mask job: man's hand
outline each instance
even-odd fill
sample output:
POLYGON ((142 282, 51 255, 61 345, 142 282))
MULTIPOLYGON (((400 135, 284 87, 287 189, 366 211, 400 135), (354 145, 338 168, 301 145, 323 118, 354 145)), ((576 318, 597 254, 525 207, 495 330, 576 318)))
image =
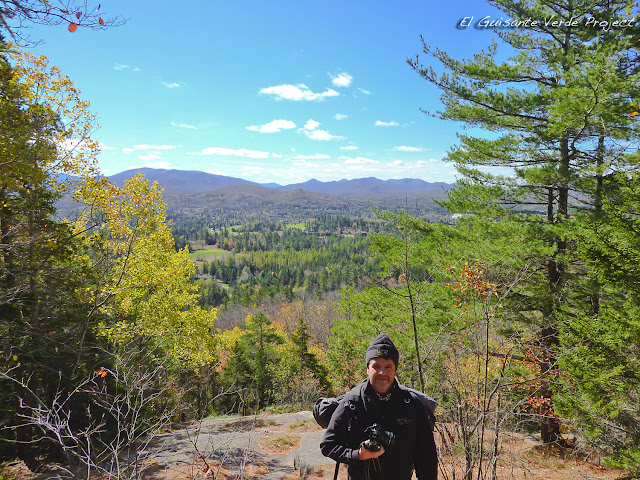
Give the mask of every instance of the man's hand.
MULTIPOLYGON (((358 460, 364 460, 376 458, 380 456, 385 452, 384 447, 380 444, 380 449, 376 451, 371 451, 367 449, 362 446, 360 447, 358 456, 358 460)), ((370 440, 366 440, 363 444, 369 444, 370 440)))

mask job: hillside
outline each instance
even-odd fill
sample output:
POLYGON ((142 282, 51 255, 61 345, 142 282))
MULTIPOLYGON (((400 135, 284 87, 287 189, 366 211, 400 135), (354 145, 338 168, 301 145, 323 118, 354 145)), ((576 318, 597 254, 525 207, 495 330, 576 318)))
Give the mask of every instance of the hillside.
POLYGON ((212 174, 200 171, 190 171, 170 169, 137 168, 124 171, 109 177, 109 179, 119 186, 123 185, 124 181, 138 173, 141 173, 152 183, 157 181, 164 190, 165 194, 182 193, 198 193, 211 191, 223 187, 236 184, 240 184, 259 185, 256 183, 239 178, 225 176, 212 174))
POLYGON ((364 215, 371 214, 371 204, 363 200, 351 199, 300 190, 283 191, 247 184, 240 184, 220 188, 211 192, 191 194, 168 194, 164 196, 169 216, 205 217, 231 221, 264 220, 290 220, 307 218, 322 214, 350 214, 364 215))

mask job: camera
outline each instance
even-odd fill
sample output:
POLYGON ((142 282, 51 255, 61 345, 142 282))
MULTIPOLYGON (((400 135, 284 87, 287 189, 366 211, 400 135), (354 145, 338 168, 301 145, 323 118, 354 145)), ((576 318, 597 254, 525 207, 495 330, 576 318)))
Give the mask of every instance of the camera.
POLYGON ((395 436, 393 432, 388 431, 384 430, 377 424, 373 424, 365 430, 369 437, 369 444, 363 443, 363 447, 370 451, 379 451, 381 446, 387 447, 394 445, 395 441, 395 436))

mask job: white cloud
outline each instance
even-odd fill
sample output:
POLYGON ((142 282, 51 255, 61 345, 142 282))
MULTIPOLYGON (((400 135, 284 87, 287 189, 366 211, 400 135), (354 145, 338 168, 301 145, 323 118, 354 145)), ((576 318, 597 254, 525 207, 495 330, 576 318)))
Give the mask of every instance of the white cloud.
POLYGON ((257 151, 245 149, 234 149, 219 147, 210 147, 204 149, 198 153, 187 153, 193 155, 218 155, 235 156, 253 158, 270 158, 270 152, 257 151))
POLYGON ((181 88, 183 84, 176 82, 169 83, 165 82, 161 82, 163 86, 164 86, 167 88, 172 88, 170 89, 177 88, 181 88))
POLYGON ((148 168, 165 169, 169 169, 172 165, 168 162, 149 162, 142 165, 143 168, 148 168))
MULTIPOLYGON (((371 164, 375 164, 380 163, 376 160, 371 159, 364 157, 358 157, 354 158, 350 158, 346 159, 345 164, 348 165, 360 165, 371 164)), ((346 157, 340 157, 344 159, 346 157)))
POLYGON ((135 149, 127 147, 123 147, 125 148, 122 148, 122 152, 125 153, 130 153, 134 151, 135 151, 135 149))
POLYGON ((274 119, 274 120, 266 124, 259 126, 252 126, 246 127, 248 130, 257 131, 261 133, 275 133, 279 132, 284 129, 291 129, 296 128, 295 123, 289 120, 279 119, 274 119))
POLYGON ((393 172, 394 178, 410 177, 415 178, 420 178, 428 181, 437 180, 441 180, 444 176, 448 175, 448 171, 454 168, 434 159, 431 160, 406 161, 400 160, 394 160, 389 162, 385 162, 382 169, 387 172, 393 172), (439 164, 433 165, 432 161, 439 164))
POLYGON ((136 67, 131 67, 130 65, 124 64, 115 63, 114 65, 114 69, 118 71, 130 70, 133 71, 137 72, 141 70, 140 69, 136 67))
POLYGON ((352 145, 347 145, 349 146, 344 146, 338 147, 342 150, 347 151, 351 151, 358 150, 359 148, 358 146, 352 145))
POLYGON ((425 151, 425 149, 421 147, 416 147, 406 146, 402 145, 404 146, 398 146, 394 147, 394 150, 398 151, 411 152, 421 152, 425 151))
POLYGON ((159 154, 156 152, 151 152, 151 153, 144 155, 139 155, 138 158, 142 160, 155 160, 160 158, 159 154))
POLYGON ((375 126, 389 127, 393 126, 397 126, 399 125, 396 121, 386 122, 378 120, 378 121, 375 122, 375 126))
POLYGON ((309 139, 321 141, 325 141, 342 139, 343 137, 330 134, 330 133, 324 130, 310 130, 312 131, 305 130, 304 132, 309 139))
POLYGON ((171 145, 157 145, 141 144, 137 144, 139 145, 134 145, 133 149, 140 150, 170 150, 176 148, 175 146, 171 145))
POLYGON ((320 167, 320 165, 315 163, 309 162, 305 160, 301 160, 303 161, 297 161, 293 163, 293 165, 299 168, 315 168, 320 167))
POLYGON ((312 119, 309 119, 303 128, 306 130, 315 130, 320 124, 320 123, 312 119))
POLYGON ((304 133, 309 139, 320 141, 326 141, 342 139, 344 137, 333 135, 326 131, 317 129, 320 123, 312 119, 309 119, 303 128, 297 131, 304 133))
POLYGON ((335 114, 334 117, 334 119, 338 120, 342 120, 348 118, 348 115, 344 114, 335 114))
POLYGON ((352 76, 346 73, 340 73, 338 76, 334 77, 332 75, 332 82, 334 86, 339 87, 348 87, 351 85, 353 78, 352 76))
POLYGON ((371 93, 373 92, 360 88, 357 89, 364 94, 369 95, 373 94, 371 93))
POLYGON ((198 130, 197 129, 197 127, 193 125, 182 123, 171 122, 171 125, 175 127, 198 130))
POLYGON ((322 93, 314 93, 305 84, 294 85, 286 84, 264 88, 259 91, 260 94, 265 94, 274 95, 278 101, 279 100, 308 101, 321 101, 328 97, 339 96, 338 92, 332 89, 328 89, 322 93))
POLYGON ((243 168, 243 172, 246 174, 251 174, 260 173, 266 170, 262 167, 258 166, 246 166, 244 167, 243 168))
MULTIPOLYGON (((385 169, 381 167, 374 166, 369 164, 346 164, 340 167, 347 172, 351 172, 360 177, 365 176, 376 176, 380 173, 387 173, 385 169)), ((347 174, 340 175, 345 178, 348 178, 347 174)))
POLYGON ((300 160, 312 160, 325 159, 329 159, 330 157, 329 155, 321 154, 316 154, 312 155, 296 155, 293 159, 300 160))

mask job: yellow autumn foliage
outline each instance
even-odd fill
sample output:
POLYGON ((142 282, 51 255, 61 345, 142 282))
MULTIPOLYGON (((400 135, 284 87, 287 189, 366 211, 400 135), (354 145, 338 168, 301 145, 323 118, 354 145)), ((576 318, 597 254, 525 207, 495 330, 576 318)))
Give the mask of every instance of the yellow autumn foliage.
MULTIPOLYGON (((97 176, 98 170, 96 157, 100 150, 98 142, 91 139, 91 133, 98 128, 97 117, 89 110, 90 102, 81 98, 79 92, 67 75, 63 74, 58 67, 49 65, 49 60, 44 56, 35 56, 29 53, 18 51, 12 48, 10 52, 14 64, 9 72, 11 77, 6 88, 20 98, 20 105, 23 115, 20 122, 25 129, 23 137, 16 141, 15 132, 12 144, 14 148, 9 157, 3 151, 3 159, 14 159, 9 167, 16 168, 22 152, 33 149, 34 145, 53 154, 38 155, 38 166, 48 177, 49 187, 57 191, 67 191, 75 177, 84 179, 97 176)), ((0 104, 7 107, 10 99, 2 97, 0 104)))
POLYGON ((213 331, 216 315, 216 310, 208 312, 197 306, 197 286, 189 281, 195 272, 195 264, 189 260, 187 248, 176 252, 171 231, 166 221, 160 188, 157 184, 149 185, 142 175, 135 175, 120 188, 103 178, 86 181, 76 192, 77 198, 92 206, 91 210, 80 217, 75 225, 77 231, 91 231, 86 240, 102 247, 106 265, 110 265, 105 283, 98 294, 101 299, 101 311, 113 320, 101 323, 100 333, 119 345, 138 339, 162 346, 171 357, 197 368, 213 361, 215 352, 215 338, 213 331), (96 212, 101 212, 102 224, 92 229, 91 222, 96 212))

